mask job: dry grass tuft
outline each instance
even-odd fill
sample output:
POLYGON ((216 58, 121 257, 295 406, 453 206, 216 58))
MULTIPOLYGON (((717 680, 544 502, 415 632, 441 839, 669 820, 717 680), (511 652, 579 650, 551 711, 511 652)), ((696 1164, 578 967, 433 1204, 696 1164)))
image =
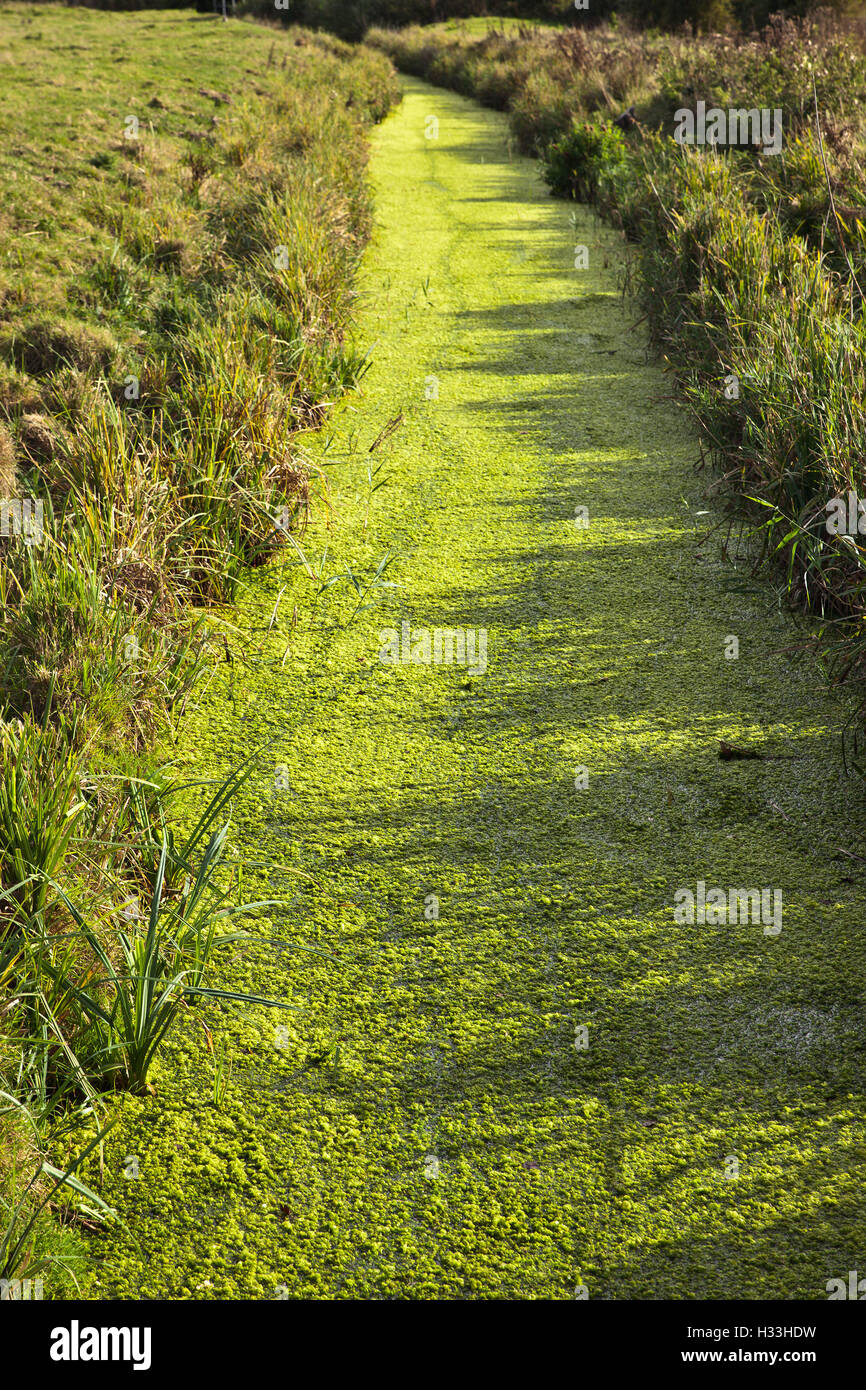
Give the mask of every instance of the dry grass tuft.
POLYGON ((8 498, 15 495, 17 474, 15 452, 12 437, 5 426, 0 425, 0 498, 8 498))
POLYGON ((49 462, 55 455, 57 447, 59 426, 53 419, 38 413, 25 413, 20 417, 17 430, 19 442, 27 455, 33 462, 49 462))

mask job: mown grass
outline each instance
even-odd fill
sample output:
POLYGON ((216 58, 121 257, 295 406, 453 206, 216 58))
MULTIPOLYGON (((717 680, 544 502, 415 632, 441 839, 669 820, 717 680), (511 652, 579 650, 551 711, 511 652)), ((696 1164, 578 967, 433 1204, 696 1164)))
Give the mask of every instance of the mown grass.
MULTIPOLYGON (((487 34, 459 23, 400 32, 371 31, 367 40, 389 54, 402 69, 506 111, 519 149, 541 157, 553 192, 591 201, 623 230, 634 246, 631 282, 647 315, 655 343, 677 375, 740 524, 745 516, 763 557, 774 559, 784 595, 808 616, 803 641, 815 648, 830 678, 866 688, 866 552, 860 535, 832 535, 826 526, 831 498, 866 492, 866 319, 863 314, 866 276, 866 23, 821 11, 799 22, 777 16, 760 34, 664 35, 604 26, 553 33, 537 27, 488 26, 487 34), (703 100, 709 107, 781 110, 782 152, 681 145, 673 140, 674 114, 703 100), (638 122, 625 133, 612 122, 631 107, 638 122)), ((863 708, 852 725, 854 764, 859 767, 863 708)))
POLYGON ((313 506, 328 507, 324 482, 304 461, 302 440, 363 367, 350 336, 354 272, 371 226, 364 132, 396 99, 393 71, 384 56, 322 36, 180 13, 106 14, 54 6, 0 8, 1 104, 8 136, 0 153, 0 496, 11 503, 0 548, 0 1200, 0 1278, 21 1280, 50 1267, 46 1297, 69 1292, 81 1252, 70 1222, 103 1219, 98 1198, 49 1160, 81 1113, 102 1113, 102 1097, 116 1088, 146 1090, 152 1057, 180 1012, 206 992, 211 954, 241 938, 228 919, 253 912, 226 860, 232 801, 246 768, 204 795, 177 782, 164 762, 172 726, 215 660, 230 659, 228 610, 251 569, 279 553, 313 506), (63 1190, 79 1204, 61 1229, 51 1214, 63 1190))

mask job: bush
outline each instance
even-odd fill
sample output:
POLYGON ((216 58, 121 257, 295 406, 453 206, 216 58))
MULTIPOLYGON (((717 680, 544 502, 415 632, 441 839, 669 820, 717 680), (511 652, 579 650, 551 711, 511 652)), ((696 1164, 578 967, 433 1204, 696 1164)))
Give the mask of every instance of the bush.
POLYGON ((624 161, 626 153, 625 140, 620 130, 597 120, 592 123, 574 124, 569 132, 555 141, 548 147, 544 163, 544 178, 554 195, 572 197, 583 202, 592 202, 598 194, 599 178, 603 170, 609 172, 624 161))

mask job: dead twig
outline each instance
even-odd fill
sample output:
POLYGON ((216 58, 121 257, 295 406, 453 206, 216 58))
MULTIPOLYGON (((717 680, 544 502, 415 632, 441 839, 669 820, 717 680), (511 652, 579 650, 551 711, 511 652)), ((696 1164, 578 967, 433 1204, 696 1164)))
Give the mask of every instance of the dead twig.
POLYGON ((402 411, 386 424, 386 425, 371 445, 368 452, 372 453, 380 447, 399 427, 404 421, 404 415, 402 411))

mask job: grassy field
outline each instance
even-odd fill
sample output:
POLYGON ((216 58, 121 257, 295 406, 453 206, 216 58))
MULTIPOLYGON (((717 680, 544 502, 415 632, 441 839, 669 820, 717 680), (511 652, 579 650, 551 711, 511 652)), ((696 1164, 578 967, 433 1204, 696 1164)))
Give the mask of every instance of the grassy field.
MULTIPOLYGON (((231 660, 230 609, 253 569, 293 540, 311 512, 329 505, 320 473, 307 469, 300 442, 365 365, 349 337, 354 272, 372 223, 365 175, 367 127, 386 112, 397 91, 387 59, 328 38, 180 12, 113 14, 63 7, 9 5, 0 9, 3 145, 0 155, 0 492, 4 505, 0 558, 0 743, 0 1087, 2 1093, 0 1277, 45 1276, 56 1296, 73 1276, 77 1226, 45 1220, 70 1187, 51 1163, 82 1112, 106 1117, 103 1097, 121 1088, 146 1089, 155 1052, 178 1014, 207 982, 210 957, 231 935, 239 876, 225 867, 228 792, 216 791, 199 819, 178 830, 183 788, 171 769, 171 741, 178 717, 219 660, 231 660)), ((101 1203, 89 1193, 92 1220, 101 1203)))

